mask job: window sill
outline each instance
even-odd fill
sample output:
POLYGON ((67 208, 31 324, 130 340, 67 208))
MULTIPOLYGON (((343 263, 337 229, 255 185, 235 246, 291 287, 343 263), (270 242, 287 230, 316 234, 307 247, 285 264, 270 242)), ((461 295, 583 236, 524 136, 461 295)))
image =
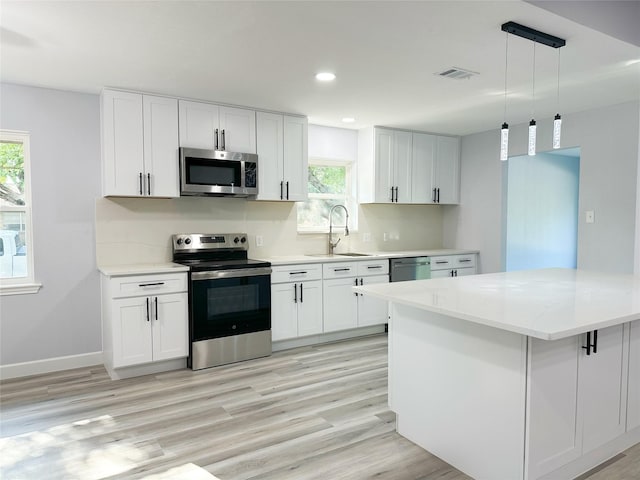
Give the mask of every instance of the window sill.
POLYGON ((39 283, 27 283, 29 284, 24 284, 4 285, 0 286, 0 296, 10 295, 31 294, 39 293, 38 292, 43 285, 39 283))

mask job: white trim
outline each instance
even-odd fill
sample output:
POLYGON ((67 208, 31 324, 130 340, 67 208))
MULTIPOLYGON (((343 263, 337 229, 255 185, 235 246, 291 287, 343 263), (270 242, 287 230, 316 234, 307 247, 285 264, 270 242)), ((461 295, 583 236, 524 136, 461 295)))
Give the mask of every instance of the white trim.
POLYGON ((99 365, 103 364, 103 356, 102 352, 94 352, 90 353, 66 356, 13 364, 5 365, 0 366, 0 379, 4 380, 7 379, 47 373, 77 368, 99 365))
POLYGON ((26 283, 24 284, 0 285, 0 296, 10 295, 29 294, 33 294, 38 293, 39 289, 42 287, 42 283, 26 283))

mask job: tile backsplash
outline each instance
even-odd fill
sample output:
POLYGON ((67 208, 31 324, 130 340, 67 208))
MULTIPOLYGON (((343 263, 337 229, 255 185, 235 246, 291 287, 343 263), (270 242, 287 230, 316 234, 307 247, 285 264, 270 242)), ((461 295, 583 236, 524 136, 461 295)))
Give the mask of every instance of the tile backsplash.
MULTIPOLYGON (((327 234, 298 234, 296 204, 292 202, 261 202, 235 198, 183 197, 175 199, 121 198, 97 198, 96 203, 96 253, 98 265, 116 265, 164 262, 170 261, 172 255, 170 237, 175 233, 212 233, 243 232, 249 235, 249 256, 254 258, 327 252, 327 234), (261 247, 256 246, 256 234, 264 239, 261 247)), ((359 206, 358 229, 340 242, 337 252, 356 251, 386 251, 442 248, 442 214, 439 205, 400 205, 368 204, 359 206)))

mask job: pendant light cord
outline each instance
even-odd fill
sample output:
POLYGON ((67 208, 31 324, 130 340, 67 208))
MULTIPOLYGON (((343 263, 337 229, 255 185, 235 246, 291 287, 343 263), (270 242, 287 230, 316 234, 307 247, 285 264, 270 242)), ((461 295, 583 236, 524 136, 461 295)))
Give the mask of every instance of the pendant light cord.
POLYGON ((558 58, 557 65, 558 63, 557 70, 557 106, 558 114, 560 111, 560 48, 558 48, 558 58))
POLYGON ((532 119, 534 118, 535 98, 535 71, 536 49, 536 43, 534 40, 533 45, 533 66, 532 79, 533 77, 532 84, 532 98, 531 113, 532 119))
POLYGON ((505 48, 505 68, 504 91, 504 123, 506 123, 507 111, 507 89, 508 67, 508 45, 509 33, 505 32, 506 37, 505 48))

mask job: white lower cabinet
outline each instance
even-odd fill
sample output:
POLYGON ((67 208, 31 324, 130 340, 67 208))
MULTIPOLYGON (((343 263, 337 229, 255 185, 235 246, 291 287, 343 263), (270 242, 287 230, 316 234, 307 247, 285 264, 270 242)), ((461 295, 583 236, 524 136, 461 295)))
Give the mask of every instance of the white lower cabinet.
POLYGON ((462 254, 460 255, 447 255, 430 257, 431 267, 431 278, 455 277, 460 276, 473 275, 477 273, 476 260, 476 254, 462 254))
POLYGON ((103 302, 103 349, 108 370, 186 357, 188 356, 188 309, 186 273, 171 274, 116 276, 102 278, 103 302))
POLYGON ((627 432, 640 427, 640 320, 630 323, 629 374, 627 413, 627 432))
POLYGON ((271 293, 272 315, 272 340, 276 341, 323 333, 322 296, 322 266, 317 264, 303 264, 301 265, 279 266, 273 267, 271 293))
POLYGON ((324 331, 329 332, 382 324, 388 322, 387 302, 358 294, 352 291, 352 286, 379 283, 388 283, 388 259, 380 259, 355 262, 337 262, 324 265, 323 279, 324 331))
POLYGON ((593 331, 590 335, 591 344, 597 346, 595 351, 591 348, 587 355, 587 334, 554 341, 530 339, 529 350, 529 383, 527 409, 528 448, 526 458, 527 478, 534 479, 550 472, 613 440, 625 432, 627 407, 627 380, 629 361, 629 323, 597 330, 597 342, 593 331))

